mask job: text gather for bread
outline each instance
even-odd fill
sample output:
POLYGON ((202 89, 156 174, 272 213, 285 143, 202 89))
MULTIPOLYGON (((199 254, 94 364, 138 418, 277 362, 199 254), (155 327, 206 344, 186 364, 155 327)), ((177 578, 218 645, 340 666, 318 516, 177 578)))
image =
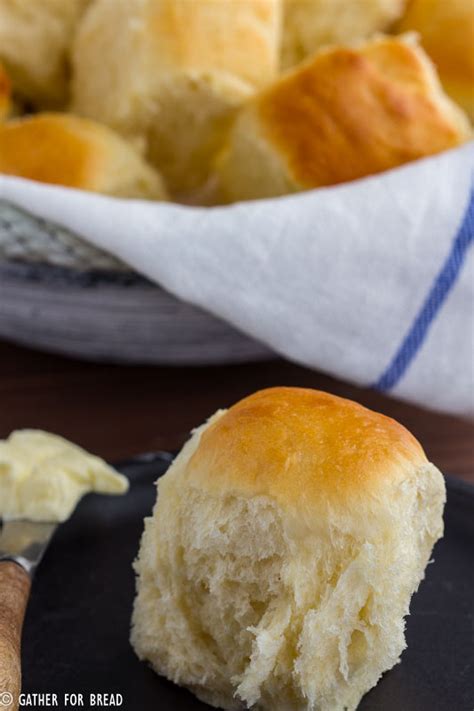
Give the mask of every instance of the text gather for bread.
POLYGON ((354 711, 361 698, 398 659, 405 646, 404 628, 411 597, 422 579, 434 545, 442 534, 445 490, 442 474, 429 462, 417 440, 399 423, 352 402, 322 392, 295 388, 275 388, 252 394, 226 411, 219 411, 195 432, 158 485, 158 498, 151 518, 147 519, 136 566, 137 592, 133 616, 132 643, 139 657, 173 681, 187 687, 203 700, 222 709, 254 708, 263 711, 354 711))

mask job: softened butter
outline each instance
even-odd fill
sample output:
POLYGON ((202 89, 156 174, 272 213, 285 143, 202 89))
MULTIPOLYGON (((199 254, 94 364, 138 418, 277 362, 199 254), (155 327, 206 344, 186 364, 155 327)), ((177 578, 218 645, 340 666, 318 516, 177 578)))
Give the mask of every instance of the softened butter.
POLYGON ((118 473, 99 457, 91 455, 81 448, 59 436, 38 430, 19 430, 14 432, 5 440, 0 440, 0 517, 5 520, 26 519, 37 521, 64 521, 70 516, 81 497, 90 492, 109 494, 122 494, 128 490, 128 480, 118 473))

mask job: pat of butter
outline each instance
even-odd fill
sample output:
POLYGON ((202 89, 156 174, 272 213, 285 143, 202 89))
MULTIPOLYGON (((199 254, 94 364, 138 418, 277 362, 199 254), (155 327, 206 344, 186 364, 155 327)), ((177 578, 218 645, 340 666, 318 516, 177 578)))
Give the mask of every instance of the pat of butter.
POLYGON ((90 492, 110 494, 122 494, 128 490, 128 480, 113 469, 98 457, 89 454, 84 450, 59 436, 38 430, 20 430, 12 433, 7 440, 0 440, 0 517, 5 520, 26 519, 37 521, 64 521, 70 516, 81 497, 90 492))

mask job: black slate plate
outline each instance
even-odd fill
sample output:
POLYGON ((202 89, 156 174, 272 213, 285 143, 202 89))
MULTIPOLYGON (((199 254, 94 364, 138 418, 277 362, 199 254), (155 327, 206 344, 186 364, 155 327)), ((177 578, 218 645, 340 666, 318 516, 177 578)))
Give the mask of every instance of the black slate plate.
MULTIPOLYGON (((89 701, 89 693, 120 693, 123 697, 121 708, 130 711, 203 711, 210 708, 199 702, 188 692, 159 677, 137 660, 128 642, 130 613, 134 594, 134 576, 130 565, 136 555, 145 515, 150 513, 155 497, 154 481, 167 469, 171 456, 165 453, 140 457, 119 467, 131 480, 130 493, 122 498, 91 496, 84 499, 71 519, 58 531, 36 576, 24 629, 23 652, 24 693, 57 693, 58 705, 50 708, 96 708, 89 701), (65 701, 65 694, 83 693, 84 706, 74 706, 65 701)), ((386 674, 377 686, 362 701, 358 711, 472 711, 474 707, 473 620, 474 612, 474 488, 449 478, 445 536, 435 549, 435 564, 428 566, 427 576, 412 604, 412 613, 407 622, 408 649, 403 654, 402 663, 386 674)))

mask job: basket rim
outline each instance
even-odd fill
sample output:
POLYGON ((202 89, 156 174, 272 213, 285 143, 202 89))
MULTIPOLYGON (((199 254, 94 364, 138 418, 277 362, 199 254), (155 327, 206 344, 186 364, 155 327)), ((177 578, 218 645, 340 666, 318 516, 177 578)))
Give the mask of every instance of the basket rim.
POLYGON ((97 267, 80 268, 54 264, 37 260, 7 259, 0 258, 0 277, 26 282, 46 283, 67 286, 81 286, 85 287, 100 286, 138 287, 160 289, 158 285, 153 283, 145 277, 130 269, 117 270, 97 267))

